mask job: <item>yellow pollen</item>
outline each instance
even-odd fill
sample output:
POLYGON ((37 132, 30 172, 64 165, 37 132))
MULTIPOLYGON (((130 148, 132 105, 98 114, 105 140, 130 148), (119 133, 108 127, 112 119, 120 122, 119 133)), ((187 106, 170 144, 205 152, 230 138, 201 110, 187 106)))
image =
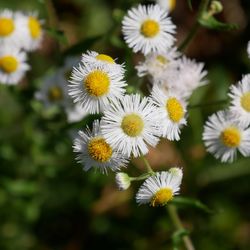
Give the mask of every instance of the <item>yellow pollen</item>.
POLYGON ((233 147, 238 147, 241 141, 241 134, 239 130, 235 127, 229 127, 222 131, 220 137, 220 138, 223 144, 228 147, 235 148, 233 147))
POLYGON ((0 69, 6 73, 12 73, 16 71, 18 67, 18 63, 19 64, 16 58, 12 56, 5 56, 1 58, 0 59, 0 69))
POLYGON ((0 18, 0 36, 7 36, 11 34, 14 30, 15 28, 13 20, 9 18, 0 18))
POLYGON ((184 111, 182 106, 181 104, 177 99, 173 97, 174 98, 169 98, 166 104, 166 108, 170 119, 174 122, 178 122, 182 119, 184 115, 184 111))
POLYGON ((61 88, 57 86, 55 86, 51 87, 48 91, 48 98, 51 102, 58 101, 63 99, 63 93, 61 88))
POLYGON ((162 206, 164 205, 171 200, 172 200, 173 196, 173 192, 172 189, 168 188, 161 188, 160 190, 156 192, 156 193, 153 197, 151 201, 151 206, 155 207, 156 206, 162 206))
POLYGON ((105 162, 109 161, 112 155, 112 149, 108 143, 102 138, 98 137, 91 139, 88 145, 88 152, 92 159, 99 162, 105 162))
POLYGON ((124 133, 131 137, 135 137, 139 135, 142 131, 144 127, 144 124, 142 119, 139 115, 132 113, 133 114, 126 115, 123 119, 121 125, 122 130, 123 128, 124 133))
POLYGON ((248 112, 250 112, 250 92, 245 93, 243 96, 242 94, 241 101, 241 106, 248 112))
POLYGON ((32 38, 35 39, 39 38, 41 33, 41 26, 39 22, 36 18, 32 17, 29 17, 28 25, 29 27, 30 33, 32 38))
POLYGON ((109 76, 105 72, 98 70, 94 70, 96 71, 93 71, 87 75, 84 81, 84 83, 86 90, 90 95, 98 97, 108 93, 109 89, 110 81, 109 76))
POLYGON ((161 55, 158 55, 156 58, 156 60, 162 64, 166 64, 170 61, 168 59, 161 55))
POLYGON ((176 4, 176 0, 168 0, 169 2, 169 11, 171 11, 175 8, 176 4))
POLYGON ((149 19, 147 20, 142 23, 140 31, 142 32, 140 33, 146 37, 150 38, 154 37, 158 34, 160 29, 159 25, 156 21, 149 19))
POLYGON ((115 62, 113 58, 107 55, 103 54, 100 54, 96 56, 96 59, 103 61, 104 61, 114 64, 115 62))

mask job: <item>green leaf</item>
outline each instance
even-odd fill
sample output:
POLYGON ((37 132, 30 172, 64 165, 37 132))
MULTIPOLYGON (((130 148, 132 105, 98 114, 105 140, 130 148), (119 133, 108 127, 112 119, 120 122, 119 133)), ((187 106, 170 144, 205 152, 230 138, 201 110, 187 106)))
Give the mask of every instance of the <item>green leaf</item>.
POLYGON ((191 9, 189 10, 193 10, 192 5, 192 0, 187 0, 189 8, 191 9))
POLYGON ((208 16, 208 15, 206 12, 198 21, 200 24, 201 25, 205 27, 210 29, 221 30, 228 31, 233 30, 238 28, 239 27, 235 24, 225 23, 219 21, 213 16, 208 16))
POLYGON ((64 45, 68 44, 68 42, 67 38, 64 33, 64 31, 59 30, 51 28, 45 28, 46 31, 48 35, 55 39, 56 40, 60 43, 64 44, 64 45))
POLYGON ((178 196, 180 197, 175 197, 172 202, 174 204, 179 207, 192 207, 203 211, 207 213, 213 213, 213 211, 204 204, 198 200, 196 199, 184 197, 182 197, 178 196))
POLYGON ((75 55, 80 54, 85 51, 91 48, 91 46, 103 37, 102 35, 98 35, 93 37, 87 38, 74 45, 68 49, 64 52, 64 56, 71 55, 75 55))

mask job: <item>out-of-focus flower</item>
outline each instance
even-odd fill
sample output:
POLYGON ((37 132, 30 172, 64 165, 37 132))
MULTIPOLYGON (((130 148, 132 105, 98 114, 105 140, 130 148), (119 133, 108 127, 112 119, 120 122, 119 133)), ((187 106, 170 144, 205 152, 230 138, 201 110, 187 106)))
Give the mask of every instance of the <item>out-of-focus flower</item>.
POLYGON ((0 82, 4 84, 6 84, 13 85, 18 83, 23 77, 26 72, 26 71, 30 69, 30 67, 26 62, 27 57, 25 52, 21 51, 20 49, 15 46, 11 46, 3 45, 5 46, 0 46, 0 82))
POLYGON ((174 10, 176 6, 176 0, 156 0, 157 4, 159 4, 159 6, 160 6, 164 9, 165 9, 170 12, 174 10))

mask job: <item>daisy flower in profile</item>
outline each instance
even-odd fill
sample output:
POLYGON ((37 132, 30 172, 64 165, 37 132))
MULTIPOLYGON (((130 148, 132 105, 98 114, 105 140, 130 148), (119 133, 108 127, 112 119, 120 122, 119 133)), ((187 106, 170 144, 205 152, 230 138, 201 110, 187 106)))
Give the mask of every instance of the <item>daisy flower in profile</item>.
POLYGON ((117 187, 118 185, 119 190, 125 190, 129 188, 131 184, 131 178, 128 176, 129 175, 123 172, 118 172, 120 173, 116 173, 115 179, 116 181, 117 187))
POLYGON ((10 45, 12 44, 19 45, 20 48, 20 46, 19 41, 23 34, 22 33, 22 26, 20 22, 19 18, 17 18, 17 14, 7 9, 0 11, 0 44, 2 47, 3 43, 10 45))
POLYGON ((111 56, 104 54, 100 54, 94 51, 87 51, 87 52, 82 54, 82 58, 81 61, 83 62, 81 63, 93 65, 92 64, 109 67, 110 69, 114 69, 115 71, 119 71, 120 73, 124 73, 124 65, 119 64, 115 62, 115 61, 111 56))
POLYGON ((25 75, 26 71, 30 69, 30 67, 26 62, 27 57, 26 53, 22 51, 18 48, 15 46, 11 46, 3 45, 5 46, 0 46, 0 82, 5 84, 14 85, 18 83, 23 77, 25 75))
POLYGON ((207 84, 208 82, 205 78, 207 74, 207 72, 204 68, 204 63, 199 63, 194 60, 189 59, 184 56, 182 58, 178 60, 178 67, 179 69, 177 73, 178 77, 175 83, 176 88, 187 98, 189 98, 195 89, 199 87, 207 84))
POLYGON ((149 75, 152 80, 153 83, 158 83, 166 79, 166 74, 168 74, 168 71, 172 69, 177 67, 177 65, 174 61, 179 57, 180 53, 179 54, 174 46, 174 48, 168 49, 166 52, 162 53, 151 53, 147 55, 146 54, 145 60, 144 62, 140 62, 136 67, 136 68, 138 72, 138 76, 141 77, 147 75, 149 75))
POLYGON ((41 46, 41 44, 43 37, 42 21, 38 19, 38 14, 36 13, 31 13, 27 14, 20 14, 18 15, 19 21, 22 25, 23 34, 22 38, 22 48, 27 51, 33 51, 37 49, 41 46))
POLYGON ((150 205, 154 207, 159 206, 163 206, 173 199, 173 197, 179 193, 182 177, 179 176, 170 172, 164 171, 160 172, 158 172, 153 176, 152 176, 145 180, 141 187, 139 189, 136 195, 136 200, 139 205, 149 203, 150 205))
POLYGON ((250 124, 250 74, 246 74, 248 75, 243 76, 242 80, 236 85, 232 85, 230 88, 230 92, 229 95, 231 99, 231 103, 230 110, 234 113, 236 120, 242 124, 242 125, 247 126, 250 124))
POLYGON ((171 20, 168 16, 168 12, 163 9, 158 5, 150 5, 148 6, 138 5, 138 7, 130 9, 127 14, 124 18, 122 22, 122 31, 124 35, 126 42, 130 48, 133 48, 133 51, 136 52, 140 51, 145 55, 151 52, 156 52, 160 53, 164 52, 174 44, 175 38, 172 36, 175 32, 175 26, 171 20))
POLYGON ((147 154, 148 150, 148 145, 155 147, 159 140, 158 116, 156 107, 147 100, 149 99, 145 97, 141 100, 139 93, 135 95, 125 95, 123 98, 114 100, 113 101, 109 109, 104 111, 104 115, 101 121, 101 128, 104 138, 115 148, 123 154, 127 155, 129 157, 131 154, 136 157, 147 154))
POLYGON ((97 64, 79 64, 78 66, 73 68, 73 71, 70 80, 69 91, 69 95, 73 98, 74 102, 78 102, 83 107, 87 110, 85 111, 92 114, 102 112, 104 108, 109 105, 109 101, 115 98, 120 98, 124 95, 126 83, 123 80, 123 75, 120 71, 108 68, 103 65, 97 64))
POLYGON ((250 128, 247 129, 243 126, 239 124, 236 120, 232 118, 232 114, 228 111, 219 111, 208 118, 208 120, 205 125, 203 135, 203 140, 208 152, 212 153, 217 159, 221 159, 222 162, 232 162, 236 157, 237 149, 244 156, 250 156, 250 128))
POLYGON ((42 81, 42 82, 40 90, 35 93, 36 98, 44 103, 45 107, 50 107, 54 105, 58 105, 64 107, 68 107, 70 102, 70 98, 68 96, 67 89, 67 85, 65 81, 61 81, 57 74, 53 74, 45 77, 42 81))
POLYGON ((164 9, 165 9, 170 12, 174 10, 176 6, 176 0, 156 0, 157 4, 164 9))
POLYGON ((83 164, 83 168, 86 172, 92 167, 97 169, 103 173, 107 173, 107 170, 110 169, 113 171, 119 170, 121 167, 125 167, 128 162, 126 157, 115 150, 113 148, 104 138, 101 133, 100 128, 99 120, 95 120, 93 124, 93 128, 91 132, 87 127, 86 131, 79 131, 79 136, 74 140, 74 144, 73 148, 77 155, 76 159, 79 163, 83 164))
POLYGON ((186 125, 186 121, 185 117, 186 111, 186 104, 184 100, 182 100, 181 96, 173 91, 170 90, 166 91, 162 89, 157 85, 154 85, 151 95, 152 102, 157 106, 159 111, 158 110, 159 115, 161 118, 160 124, 161 126, 162 136, 172 141, 173 140, 179 140, 180 138, 180 128, 184 125, 186 125))

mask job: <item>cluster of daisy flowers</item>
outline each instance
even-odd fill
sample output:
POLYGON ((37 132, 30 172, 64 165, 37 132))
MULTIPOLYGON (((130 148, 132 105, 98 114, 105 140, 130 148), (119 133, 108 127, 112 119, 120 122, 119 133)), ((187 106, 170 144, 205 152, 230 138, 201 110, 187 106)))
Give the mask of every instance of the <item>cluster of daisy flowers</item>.
POLYGON ((17 84, 23 77, 27 71, 30 67, 27 62, 27 52, 33 51, 37 49, 40 45, 42 40, 43 35, 42 26, 42 22, 38 18, 37 13, 30 13, 26 14, 20 11, 14 12, 10 10, 7 9, 0 11, 0 83, 11 85, 17 84))
POLYGON ((241 80, 236 85, 232 85, 228 94, 231 100, 229 108, 227 110, 223 110, 211 115, 206 123, 204 127, 203 138, 206 147, 208 151, 213 154, 217 159, 221 159, 222 162, 232 162, 236 157, 238 150, 244 157, 250 156, 250 87, 250 74, 248 74, 243 76, 241 80))
MULTIPOLYGON (((149 97, 142 97, 138 94, 126 95, 127 84, 124 80, 125 69, 123 64, 118 64, 112 57, 92 51, 84 53, 79 64, 74 67, 69 82, 69 94, 73 100, 90 114, 100 114, 100 119, 93 122, 92 129, 88 128, 78 133, 78 137, 74 141, 74 150, 77 154, 77 161, 82 164, 85 171, 94 168, 105 174, 110 170, 117 171, 127 166, 131 158, 140 157, 148 153, 150 147, 156 147, 161 137, 174 141, 180 139, 181 128, 187 123, 187 101, 194 89, 206 83, 204 79, 206 73, 203 69, 203 65, 180 55, 174 46, 175 38, 174 39, 175 27, 168 15, 168 12, 157 5, 141 6, 129 10, 122 23, 122 30, 127 44, 136 52, 142 52, 145 56, 145 61, 140 63, 137 67, 139 76, 148 75, 152 84, 152 88, 149 97)), ((137 203, 141 204, 148 203, 153 206, 164 205, 171 200, 179 191, 183 174, 181 168, 172 168, 168 171, 156 172, 148 171, 144 179, 146 179, 140 188, 136 196, 137 203)), ((132 181, 139 179, 136 177, 131 177, 125 173, 119 171, 116 175, 116 181, 120 189, 127 189, 132 181)))

